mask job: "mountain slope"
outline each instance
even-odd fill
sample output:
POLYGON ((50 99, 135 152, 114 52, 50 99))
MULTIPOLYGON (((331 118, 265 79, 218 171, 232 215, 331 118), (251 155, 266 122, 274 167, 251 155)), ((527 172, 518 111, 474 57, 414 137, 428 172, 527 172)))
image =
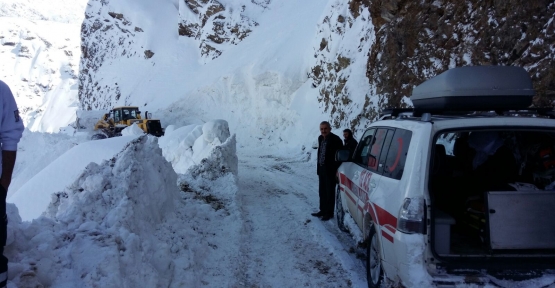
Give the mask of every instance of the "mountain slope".
POLYGON ((270 140, 273 144, 282 145, 281 141, 298 143, 306 140, 299 138, 315 128, 324 118, 320 118, 318 104, 307 106, 293 106, 294 101, 303 102, 305 98, 316 99, 317 90, 303 88, 302 93, 296 93, 307 81, 308 68, 312 60, 313 36, 326 4, 315 0, 306 1, 302 4, 285 2, 271 3, 265 8, 249 1, 220 1, 229 11, 238 3, 243 3, 245 14, 259 24, 238 44, 223 42, 217 47, 223 54, 210 61, 200 56, 198 48, 203 40, 178 35, 179 7, 170 2, 160 2, 154 7, 139 3, 131 5, 125 0, 90 1, 83 26, 83 56, 81 62, 80 85, 80 100, 82 109, 106 109, 114 105, 131 104, 140 106, 141 110, 155 112, 155 117, 161 118, 163 125, 175 124, 182 125, 189 124, 196 119, 207 120, 221 118, 228 120, 231 130, 237 131, 239 142, 245 138, 245 144, 262 139, 270 140), (309 123, 299 123, 306 118, 311 118, 309 123))

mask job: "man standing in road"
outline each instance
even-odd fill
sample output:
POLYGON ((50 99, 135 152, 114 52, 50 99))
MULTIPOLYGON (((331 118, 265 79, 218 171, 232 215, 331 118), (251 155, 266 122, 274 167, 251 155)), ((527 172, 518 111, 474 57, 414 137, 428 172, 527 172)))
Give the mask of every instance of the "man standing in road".
POLYGON ((350 129, 346 129, 343 131, 344 141, 344 147, 350 151, 351 158, 355 150, 358 143, 356 139, 354 139, 352 131, 350 129))
POLYGON ((333 217, 335 201, 336 173, 340 163, 335 161, 335 155, 337 150, 343 148, 343 143, 339 136, 331 133, 331 126, 329 122, 325 121, 320 123, 320 130, 321 134, 318 138, 317 169, 317 173, 319 177, 319 185, 320 211, 316 213, 312 213, 311 216, 322 217, 321 221, 327 221, 333 217))
POLYGON ((7 283, 8 260, 4 255, 4 247, 6 244, 7 230, 6 199, 8 190, 11 180, 16 158, 17 145, 22 135, 24 128, 15 100, 9 88, 4 82, 0 81, 0 143, 2 150, 0 157, 1 162, 0 195, 3 201, 0 204, 0 287, 6 287, 7 283))

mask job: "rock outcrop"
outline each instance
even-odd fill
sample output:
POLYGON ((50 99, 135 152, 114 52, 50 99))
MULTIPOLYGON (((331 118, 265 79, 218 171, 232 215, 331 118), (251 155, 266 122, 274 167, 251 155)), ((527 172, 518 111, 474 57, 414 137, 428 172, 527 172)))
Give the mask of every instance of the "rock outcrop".
MULTIPOLYGON (((243 5, 239 11, 233 9, 227 8, 221 3, 216 0, 180 0, 180 21, 178 24, 178 31, 179 35, 195 39, 199 42, 200 56, 208 60, 213 60, 222 54, 221 44, 225 43, 236 44, 240 42, 252 32, 252 28, 259 24, 245 15, 246 6, 243 5)), ((265 8, 269 4, 270 0, 253 1, 252 2, 265 8)))
POLYGON ((124 14, 117 11, 112 11, 107 0, 91 0, 85 12, 85 18, 81 27, 81 55, 79 79, 79 100, 81 105, 81 109, 87 110, 96 109, 110 109, 113 103, 119 100, 122 95, 117 82, 109 81, 110 84, 102 83, 105 85, 100 84, 102 79, 97 73, 104 63, 105 64, 119 58, 136 58, 138 61, 151 58, 154 53, 149 50, 142 50, 137 49, 139 45, 135 44, 137 34, 142 33, 143 29, 134 25, 124 14))
POLYGON ((360 96, 350 94, 345 88, 346 79, 355 77, 346 73, 353 64, 346 60, 344 55, 357 47, 359 43, 346 44, 340 49, 330 54, 325 52, 326 48, 334 44, 323 38, 316 56, 321 61, 313 68, 309 76, 313 79, 313 85, 320 90, 321 102, 336 126, 364 127, 364 119, 372 121, 376 119, 380 110, 386 107, 404 107, 412 103, 405 98, 411 95, 413 87, 427 79, 453 67, 473 65, 507 65, 524 67, 530 73, 537 93, 533 104, 540 106, 552 105, 555 98, 555 47, 555 2, 547 0, 524 1, 520 0, 461 1, 457 0, 420 1, 396 0, 350 0, 349 13, 345 15, 329 17, 324 20, 322 25, 335 41, 341 41, 341 35, 359 27, 348 24, 366 18, 365 13, 369 13, 367 28, 373 30, 366 34, 372 41, 370 48, 360 53, 367 53, 366 74, 370 87, 360 111, 354 114, 353 99, 360 96))

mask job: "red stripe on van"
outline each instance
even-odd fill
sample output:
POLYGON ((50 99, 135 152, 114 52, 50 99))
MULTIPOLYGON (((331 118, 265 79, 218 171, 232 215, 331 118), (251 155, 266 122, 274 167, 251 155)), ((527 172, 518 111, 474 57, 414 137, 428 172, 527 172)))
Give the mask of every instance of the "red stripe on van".
POLYGON ((387 229, 393 233, 397 232, 395 231, 397 230, 393 227, 388 225, 386 226, 382 226, 387 229))
POLYGON ((394 238, 390 235, 386 233, 386 232, 382 230, 381 233, 383 237, 393 243, 394 242, 394 238))
POLYGON ((340 174, 340 183, 344 185, 350 190, 352 191, 352 187, 353 183, 352 182, 345 174, 341 173, 340 174))
POLYGON ((388 212, 384 209, 377 205, 373 203, 372 203, 376 211, 380 226, 383 226, 388 224, 392 226, 393 227, 397 227, 397 218, 393 215, 388 212))
MULTIPOLYGON (((393 233, 397 232, 396 231, 397 223, 397 218, 393 215, 381 207, 369 201, 366 192, 355 184, 344 174, 340 172, 340 179, 341 183, 349 189, 343 189, 343 190, 350 200, 354 203, 357 203, 351 194, 352 192, 355 196, 360 198, 362 193, 365 197, 365 202, 364 207, 357 205, 357 207, 362 213, 367 212, 371 214, 372 221, 383 228, 387 229, 393 233)), ((394 238, 382 230, 383 237, 393 243, 394 238)))

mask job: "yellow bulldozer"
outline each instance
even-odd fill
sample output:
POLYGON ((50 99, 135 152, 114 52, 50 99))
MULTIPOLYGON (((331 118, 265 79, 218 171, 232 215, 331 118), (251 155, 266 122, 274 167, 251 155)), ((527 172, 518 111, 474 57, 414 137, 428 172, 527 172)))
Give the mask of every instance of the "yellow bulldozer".
POLYGON ((100 132, 93 135, 91 139, 100 139, 109 138, 117 136, 121 136, 121 131, 132 124, 136 123, 138 127, 146 133, 159 137, 164 135, 164 131, 161 125, 160 120, 156 119, 148 119, 151 117, 147 111, 145 114, 145 118, 141 117, 141 112, 137 106, 124 106, 120 107, 115 107, 107 113, 103 115, 102 119, 98 120, 94 127, 94 130, 100 132))

